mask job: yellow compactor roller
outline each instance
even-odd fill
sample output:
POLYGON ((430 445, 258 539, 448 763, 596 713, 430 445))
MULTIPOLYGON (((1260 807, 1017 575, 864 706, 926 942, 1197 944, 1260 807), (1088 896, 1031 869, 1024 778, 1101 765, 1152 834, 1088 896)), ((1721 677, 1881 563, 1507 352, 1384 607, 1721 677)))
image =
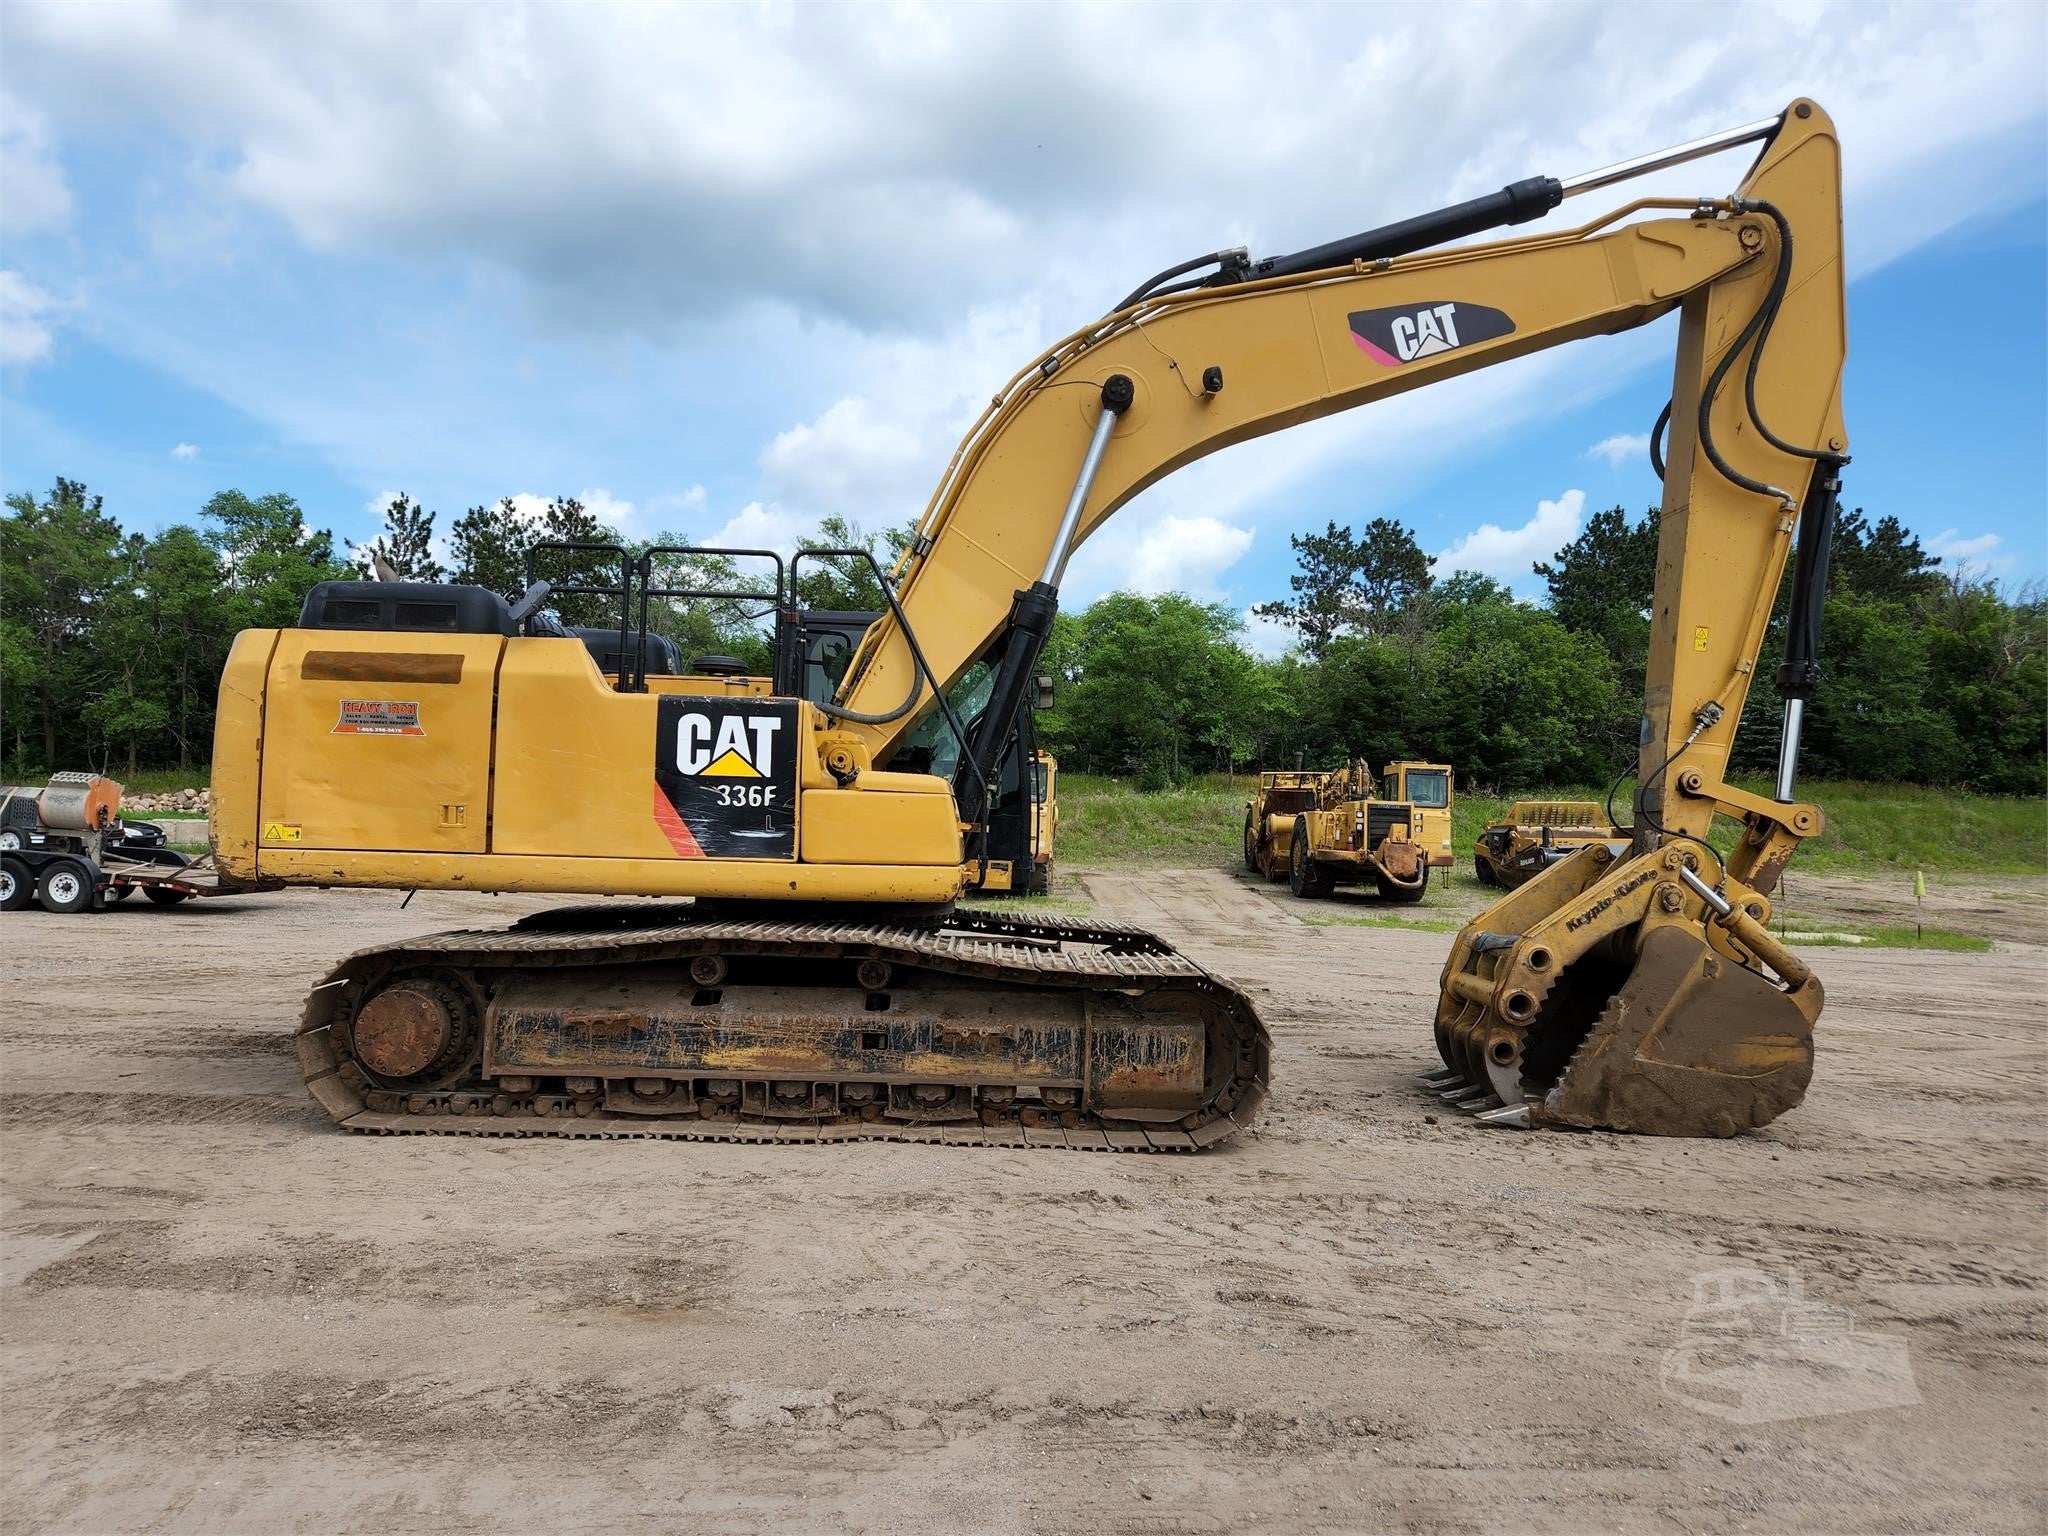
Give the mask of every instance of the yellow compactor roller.
POLYGON ((1075 548, 1134 495, 1177 467, 1227 445, 1578 339, 1681 314, 1641 789, 1629 854, 1560 863, 1462 933, 1445 974, 1437 1038, 1460 1098, 1482 1089, 1520 1121, 1707 1133, 1768 1120, 1804 1090, 1820 987, 1763 932, 1767 890, 1819 813, 1792 802, 1790 773, 1843 437, 1837 393, 1843 346, 1837 149, 1827 116, 1804 100, 1772 119, 1582 177, 1532 177, 1465 203, 1285 257, 1222 251, 1171 268, 1027 363, 997 394, 950 461, 886 592, 889 612, 862 631, 831 687, 813 687, 813 639, 778 560, 776 674, 752 678, 725 664, 650 666, 644 607, 656 567, 639 561, 640 634, 622 622, 610 666, 547 618, 544 582, 513 603, 475 588, 343 583, 313 593, 298 626, 239 635, 222 681, 214 770, 216 855, 225 874, 305 885, 558 892, 662 899, 556 911, 506 931, 453 934, 363 951, 314 985, 298 1044, 311 1092, 347 1127, 790 1139, 878 1135, 1067 1146, 1196 1149, 1252 1122, 1268 1089, 1268 1039, 1244 993, 1139 929, 964 913, 953 902, 980 870, 990 804, 1075 548), (1784 770, 1777 800, 1739 794, 1721 774, 1794 532, 1799 542, 1784 770), (1456 246, 1643 171, 1750 144, 1759 156, 1733 195, 1638 200, 1579 226, 1456 246), (1704 841, 1717 811, 1746 823, 1726 867, 1704 841))

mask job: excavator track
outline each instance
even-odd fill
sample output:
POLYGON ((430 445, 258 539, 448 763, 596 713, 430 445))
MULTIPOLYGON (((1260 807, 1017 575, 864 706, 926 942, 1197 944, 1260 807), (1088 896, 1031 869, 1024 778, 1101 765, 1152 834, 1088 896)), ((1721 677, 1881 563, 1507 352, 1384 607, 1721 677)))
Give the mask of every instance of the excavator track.
POLYGON ((310 993, 296 1040, 307 1089, 339 1125, 356 1132, 795 1142, 877 1140, 1116 1151, 1201 1151, 1253 1124, 1270 1089, 1270 1040, 1246 994, 1144 930, 1113 923, 956 910, 927 922, 741 920, 687 905, 610 904, 536 913, 509 930, 452 932, 363 950, 345 960, 310 993))

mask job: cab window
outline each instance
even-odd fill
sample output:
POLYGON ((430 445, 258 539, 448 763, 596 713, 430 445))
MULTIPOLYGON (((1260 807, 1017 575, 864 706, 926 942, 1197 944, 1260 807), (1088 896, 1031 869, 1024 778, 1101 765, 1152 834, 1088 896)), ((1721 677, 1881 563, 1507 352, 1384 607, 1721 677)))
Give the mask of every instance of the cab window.
POLYGON ((1411 770, 1405 774, 1406 792, 1405 798, 1414 806, 1425 809, 1440 809, 1448 806, 1450 794, 1449 773, 1444 770, 1411 770))

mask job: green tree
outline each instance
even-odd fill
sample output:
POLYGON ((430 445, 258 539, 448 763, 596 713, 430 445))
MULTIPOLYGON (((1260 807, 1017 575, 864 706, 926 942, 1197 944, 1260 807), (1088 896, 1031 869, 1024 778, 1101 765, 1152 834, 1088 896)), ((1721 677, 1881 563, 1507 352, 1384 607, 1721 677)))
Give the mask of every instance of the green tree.
POLYGON ((80 482, 59 478, 43 500, 22 493, 7 497, 8 518, 0 524, 0 585, 5 591, 5 686, 10 701, 27 700, 40 729, 43 769, 63 768, 62 741, 79 701, 85 697, 98 663, 94 628, 123 574, 122 536, 117 522, 102 511, 102 501, 80 482))
POLYGON ((372 554, 380 556, 388 567, 402 579, 433 583, 443 579, 443 569, 433 554, 435 514, 403 493, 394 497, 385 508, 382 532, 367 545, 356 548, 355 564, 359 573, 366 577, 372 574, 372 554))
POLYGON ((1830 549, 1829 589, 1870 598, 1903 602, 1937 594, 1943 585, 1939 558, 1925 553, 1917 538, 1904 529, 1896 518, 1888 514, 1872 524, 1861 507, 1840 515, 1830 549))
POLYGON ((166 528, 150 541, 142 559, 140 581, 143 599, 150 612, 164 722, 180 769, 209 752, 216 680, 235 632, 220 585, 220 556, 194 528, 181 524, 166 528))
POLYGON ((1429 561, 1410 530, 1392 519, 1375 518, 1360 535, 1331 521, 1322 534, 1290 535, 1298 569, 1289 577, 1294 600, 1257 605, 1256 614, 1293 625, 1310 657, 1318 658, 1338 635, 1353 632, 1377 635, 1418 630, 1419 604, 1431 584, 1429 561))
MULTIPOLYGON (((581 551, 535 549, 532 564, 537 576, 555 583, 558 588, 577 586, 616 590, 623 580, 622 555, 599 550, 581 551)), ((581 544, 625 546, 621 533, 594 516, 575 497, 555 497, 544 508, 537 522, 535 544, 581 544)), ((593 627, 611 627, 620 624, 621 600, 601 592, 559 596, 552 604, 565 623, 593 627)), ((638 615, 628 615, 636 624, 638 615)))
POLYGON ((201 519, 210 526, 201 536, 219 554, 229 629, 285 627, 296 623, 308 590, 323 581, 353 578, 353 570, 336 556, 332 533, 308 527, 296 499, 284 492, 253 498, 236 489, 217 493, 201 510, 201 519))
POLYGON ((1632 523, 1619 505, 1593 514, 1580 534, 1547 562, 1537 562, 1532 570, 1547 583, 1550 609, 1567 629, 1601 638, 1625 672, 1640 673, 1647 656, 1652 595, 1655 584, 1660 511, 1652 507, 1640 521, 1632 523))
POLYGON ((449 540, 452 568, 450 579, 456 583, 482 586, 511 598, 525 591, 525 557, 535 537, 532 527, 521 516, 510 496, 496 503, 472 506, 452 523, 449 540))
MULTIPOLYGON (((796 569, 794 598, 799 608, 835 611, 879 611, 885 607, 885 597, 868 562, 853 556, 805 559, 796 569)), ((862 549, 874 556, 876 563, 886 575, 915 537, 915 524, 889 529, 880 534, 867 532, 844 518, 834 515, 823 518, 816 533, 798 539, 799 550, 862 549)))
POLYGON ((1429 645, 1427 667, 1428 719, 1407 753, 1453 762, 1472 783, 1504 787, 1596 780, 1609 773, 1613 760, 1609 732, 1618 701, 1614 658, 1596 638, 1567 629, 1553 614, 1498 593, 1443 612, 1429 645))
POLYGON ((1149 597, 1120 591, 1104 597, 1078 615, 1057 620, 1045 657, 1062 682, 1054 708, 1039 718, 1040 736, 1056 753, 1069 752, 1080 767, 1137 774, 1142 784, 1178 783, 1194 771, 1227 768, 1264 746, 1261 713, 1276 700, 1277 690, 1257 677, 1258 664, 1237 645, 1238 619, 1227 606, 1202 604, 1180 593, 1149 597))
POLYGON ((1284 622, 1293 627, 1309 657, 1318 659, 1332 640, 1353 621, 1354 609, 1351 584, 1358 562, 1357 550, 1349 530, 1331 520, 1322 534, 1290 535, 1290 545, 1296 556, 1297 570, 1288 578, 1293 600, 1262 603, 1253 610, 1258 616, 1284 622))
MULTIPOLYGON (((2036 796, 2048 793, 2048 764, 2043 761, 2048 742, 2048 603, 2038 586, 2025 588, 2008 600, 1996 584, 1957 573, 1918 600, 1914 614, 1926 648, 1926 697, 1941 706, 1954 734, 1953 781, 1985 791, 2036 796)), ((1901 777, 1939 782, 1903 764, 1901 777)))
POLYGON ((1374 518, 1357 541, 1357 567, 1354 583, 1362 628, 1367 634, 1386 635, 1405 627, 1431 586, 1430 562, 1410 530, 1389 518, 1374 518))

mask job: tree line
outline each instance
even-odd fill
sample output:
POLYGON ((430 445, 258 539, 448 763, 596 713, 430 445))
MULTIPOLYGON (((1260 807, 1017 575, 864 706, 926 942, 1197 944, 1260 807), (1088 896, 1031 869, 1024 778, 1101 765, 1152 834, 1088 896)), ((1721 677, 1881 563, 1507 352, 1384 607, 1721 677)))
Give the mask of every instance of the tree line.
MULTIPOLYGON (((1199 772, 1416 759, 1454 763, 1463 787, 1503 791, 1608 781, 1635 761, 1656 567, 1658 511, 1633 518, 1617 506, 1595 514, 1575 540, 1533 569, 1547 588, 1543 603, 1522 602, 1495 579, 1463 570, 1438 579, 1412 531, 1389 519, 1295 536, 1291 596, 1254 611, 1289 626, 1298 643, 1277 660, 1252 655, 1235 612, 1180 595, 1113 594, 1058 620, 1049 653, 1063 687, 1039 734, 1066 766, 1130 776, 1160 788, 1199 772)), ((1994 581, 1943 566, 1891 515, 1872 520, 1859 508, 1837 520, 1823 624, 1823 680, 1808 708, 1801 763, 1805 776, 1932 784, 2025 795, 2048 793, 2048 604, 2037 587, 2007 594, 1994 581)), ((1734 751, 1733 773, 1767 775, 1774 766, 1781 704, 1772 681, 1783 644, 1789 569, 1734 751)))
MULTIPOLYGON (((1037 734, 1069 766, 1164 787, 1209 771, 1408 758, 1453 762, 1467 787, 1510 789, 1604 781, 1633 761, 1648 647, 1658 519, 1613 508, 1596 514, 1570 544, 1533 568, 1547 590, 1543 603, 1522 602, 1497 580, 1465 571, 1437 578, 1411 530, 1388 518, 1296 536, 1289 597, 1255 611, 1288 627, 1295 644, 1277 659, 1255 654, 1234 611, 1178 594, 1113 593, 1057 619, 1045 661, 1060 683, 1037 734)), ((466 509, 439 535, 436 515, 406 494, 391 500, 376 538, 347 550, 286 495, 221 491, 196 516, 150 535, 125 530, 82 483, 60 479, 46 496, 9 495, 0 527, 0 743, 10 782, 60 768, 194 767, 208 760, 217 676, 239 629, 293 624, 313 584, 368 575, 374 560, 406 579, 470 582, 516 597, 535 575, 563 588, 616 586, 617 557, 548 544, 622 545, 633 561, 647 553, 658 589, 727 595, 652 600, 648 628, 676 640, 686 657, 719 652, 766 671, 774 579, 770 563, 664 551, 679 535, 629 542, 571 496, 524 508, 509 497, 466 509)), ((1946 784, 2024 795, 2048 792, 2048 602, 1942 566, 1891 516, 1870 520, 1859 510, 1839 519, 1825 619, 1824 680, 1809 709, 1804 771, 1827 777, 1946 784)), ((795 601, 813 608, 879 609, 883 595, 866 560, 808 556, 798 569, 795 601)), ((1783 593, 1733 768, 1767 773, 1776 744, 1775 660, 1783 623, 1783 593)), ((872 535, 830 518, 805 547, 868 549, 885 570, 909 539, 908 528, 872 535)), ((559 594, 551 606, 570 624, 618 625, 618 599, 587 592, 559 594)))
MULTIPOLYGON (((245 628, 292 625, 317 582, 367 578, 376 560, 407 580, 468 582, 516 597, 535 576, 565 590, 548 605, 567 624, 616 627, 623 617, 617 597, 565 589, 619 586, 618 557, 547 545, 620 545, 631 562, 648 551, 689 542, 677 533, 631 542, 570 496, 524 510, 511 497, 467 509, 438 537, 435 514, 406 494, 389 501, 378 536, 348 550, 328 530, 311 527, 294 497, 223 491, 206 502, 195 519, 150 535, 126 530, 83 483, 60 478, 47 495, 9 494, 0 524, 0 754, 9 783, 79 767, 132 773, 143 767, 193 768, 209 761, 217 681, 236 633, 245 628)), ((686 654, 733 654, 757 671, 768 668, 768 643, 760 622, 773 605, 775 580, 769 563, 657 553, 651 566, 656 587, 759 595, 650 603, 647 628, 675 640, 686 654)), ((799 600, 816 607, 879 607, 880 590, 865 562, 838 558, 808 560, 797 576, 799 600)), ((810 546, 870 548, 885 564, 902 536, 870 537, 829 519, 810 546)))

